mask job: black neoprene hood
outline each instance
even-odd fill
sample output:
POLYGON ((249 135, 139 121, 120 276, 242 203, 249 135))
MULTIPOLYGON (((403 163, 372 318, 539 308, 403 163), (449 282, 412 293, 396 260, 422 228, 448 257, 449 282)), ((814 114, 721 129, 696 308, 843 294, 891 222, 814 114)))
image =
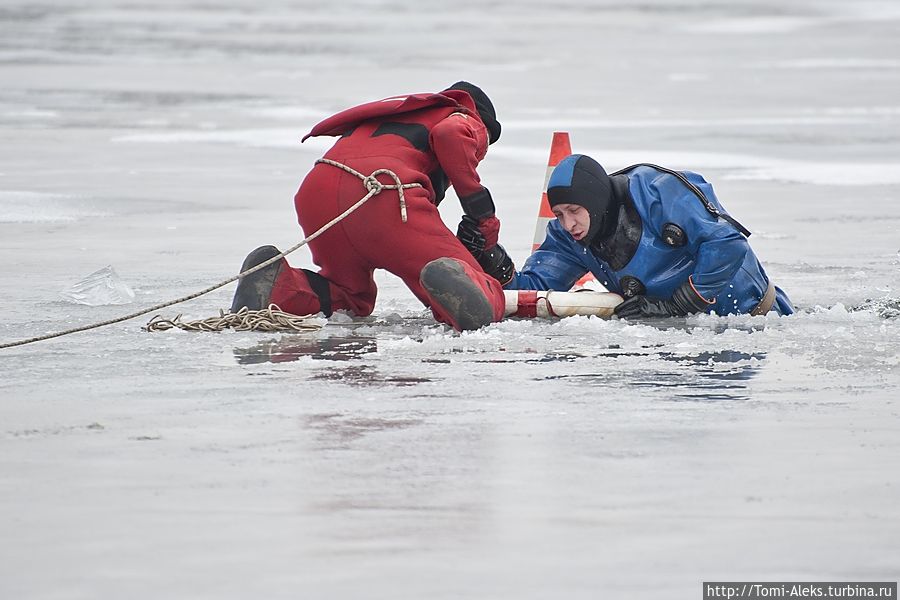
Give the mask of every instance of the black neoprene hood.
POLYGON ((551 207, 560 204, 573 204, 585 208, 590 216, 590 226, 587 234, 579 242, 589 246, 610 219, 609 215, 615 204, 610 178, 602 166, 593 159, 585 155, 573 154, 565 158, 555 167, 548 183, 548 201, 551 207))
POLYGON ((460 90, 466 92, 471 96, 475 103, 477 111, 488 131, 489 135, 489 143, 492 144, 499 139, 501 132, 501 126, 496 117, 496 112, 491 101, 485 92, 479 87, 471 83, 464 81, 459 81, 448 87, 447 90, 460 90))

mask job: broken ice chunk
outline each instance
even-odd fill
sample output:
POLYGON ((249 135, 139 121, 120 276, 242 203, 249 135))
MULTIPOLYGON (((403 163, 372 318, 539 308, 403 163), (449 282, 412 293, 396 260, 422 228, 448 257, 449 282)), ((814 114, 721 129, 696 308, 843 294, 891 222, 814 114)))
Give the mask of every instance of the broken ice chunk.
POLYGON ((91 306, 118 305, 131 303, 135 297, 135 293, 121 279, 110 265, 92 273, 71 287, 61 292, 61 297, 70 302, 91 306))

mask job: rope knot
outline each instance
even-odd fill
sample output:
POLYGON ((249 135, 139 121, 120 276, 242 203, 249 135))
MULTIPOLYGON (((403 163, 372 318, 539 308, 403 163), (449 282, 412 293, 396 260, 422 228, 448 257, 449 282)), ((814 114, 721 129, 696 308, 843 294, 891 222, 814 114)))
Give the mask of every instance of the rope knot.
MULTIPOLYGON (((325 230, 336 222, 342 219, 372 197, 379 194, 384 190, 397 190, 400 204, 401 219, 404 224, 407 220, 407 213, 404 190, 411 188, 421 188, 422 184, 417 182, 409 183, 403 183, 395 172, 389 169, 378 169, 367 176, 344 164, 327 158, 319 158, 315 164, 329 164, 359 178, 368 192, 368 194, 334 221, 324 226, 320 232, 325 230), (386 184, 377 180, 377 175, 385 174, 394 180, 394 184, 386 184)), ((317 233, 307 239, 312 240, 317 233)))
POLYGON ((363 178, 363 184, 367 190, 374 195, 379 194, 385 188, 385 184, 383 184, 377 180, 376 176, 373 174, 363 178))

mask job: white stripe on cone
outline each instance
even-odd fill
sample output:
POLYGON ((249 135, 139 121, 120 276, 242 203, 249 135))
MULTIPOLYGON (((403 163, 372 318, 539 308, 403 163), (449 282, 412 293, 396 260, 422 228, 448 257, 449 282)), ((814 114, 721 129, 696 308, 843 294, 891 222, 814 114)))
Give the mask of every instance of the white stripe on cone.
POLYGON ((535 235, 534 235, 532 252, 538 248, 543 242, 546 236, 546 226, 555 218, 545 217, 537 217, 536 224, 535 235))

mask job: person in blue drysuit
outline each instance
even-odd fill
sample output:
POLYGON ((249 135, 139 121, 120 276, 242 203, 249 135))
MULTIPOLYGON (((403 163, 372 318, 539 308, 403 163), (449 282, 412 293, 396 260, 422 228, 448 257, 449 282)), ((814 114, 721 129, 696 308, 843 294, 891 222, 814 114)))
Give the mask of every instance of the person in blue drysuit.
POLYGON ((792 314, 795 310, 785 292, 773 285, 747 241, 748 231, 725 212, 707 181, 698 173, 674 171, 650 164, 634 165, 610 175, 590 156, 573 154, 559 162, 548 181, 548 201, 557 219, 548 224, 546 238, 518 273, 501 245, 485 249, 476 225, 463 218, 457 235, 483 267, 509 289, 568 290, 589 270, 608 290, 622 295, 625 301, 614 310, 622 318, 672 317, 704 312, 719 314, 792 314))

